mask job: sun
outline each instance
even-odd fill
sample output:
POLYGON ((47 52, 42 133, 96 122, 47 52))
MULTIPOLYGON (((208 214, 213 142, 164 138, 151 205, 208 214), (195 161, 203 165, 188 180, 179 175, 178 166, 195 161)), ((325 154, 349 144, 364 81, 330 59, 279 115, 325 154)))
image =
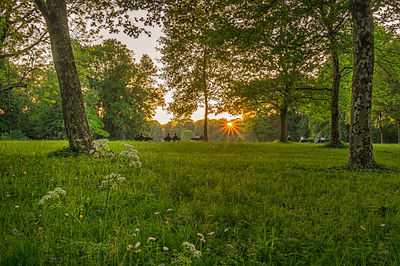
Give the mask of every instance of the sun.
POLYGON ((239 126, 239 121, 231 121, 227 122, 222 122, 221 126, 222 126, 220 130, 218 131, 223 131, 222 134, 225 135, 225 134, 227 135, 227 139, 229 139, 230 136, 234 137, 234 135, 239 135, 240 137, 239 126))

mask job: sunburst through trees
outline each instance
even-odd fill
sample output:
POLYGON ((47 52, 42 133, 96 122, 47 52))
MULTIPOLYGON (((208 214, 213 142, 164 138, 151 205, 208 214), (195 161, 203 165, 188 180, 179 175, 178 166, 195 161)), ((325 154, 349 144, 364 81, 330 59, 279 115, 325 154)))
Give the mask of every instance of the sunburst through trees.
POLYGON ((240 129, 240 122, 238 121, 234 121, 234 120, 232 121, 224 121, 220 123, 221 127, 219 130, 220 133, 221 131, 223 135, 226 135, 226 140, 229 141, 230 137, 234 142, 235 140, 235 136, 241 136, 239 129, 240 129))

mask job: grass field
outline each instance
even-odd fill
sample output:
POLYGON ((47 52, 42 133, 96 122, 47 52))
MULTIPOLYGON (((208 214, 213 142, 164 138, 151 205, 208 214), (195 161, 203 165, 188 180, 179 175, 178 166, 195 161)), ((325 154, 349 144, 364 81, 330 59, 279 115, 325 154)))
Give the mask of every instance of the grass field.
MULTIPOLYGON (((85 156, 74 158, 47 157, 48 153, 66 146, 67 142, 45 141, 10 142, 2 141, 0 145, 1 197, 0 265, 66 264, 111 265, 173 264, 282 264, 355 265, 364 264, 400 264, 400 145, 375 145, 374 151, 377 162, 389 169, 356 171, 345 168, 348 150, 344 149, 329 149, 313 144, 289 144, 271 143, 255 144, 233 143, 147 143, 129 142, 138 150, 142 168, 135 168, 114 157, 96 158, 85 156), (66 195, 59 191, 50 195, 43 204, 38 204, 42 197, 57 188, 65 189, 66 195), (104 182, 106 176, 113 173, 125 177, 125 181, 110 178, 104 182), (111 184, 118 185, 118 189, 112 189, 111 184)), ((110 146, 117 154, 124 149, 119 142, 112 142, 110 146)))

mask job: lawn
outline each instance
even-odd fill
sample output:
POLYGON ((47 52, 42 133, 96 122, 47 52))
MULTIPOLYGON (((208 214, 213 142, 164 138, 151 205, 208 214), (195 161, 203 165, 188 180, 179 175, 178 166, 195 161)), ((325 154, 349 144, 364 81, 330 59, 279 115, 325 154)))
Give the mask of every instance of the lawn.
MULTIPOLYGON (((329 149, 315 144, 245 143, 160 143, 129 142, 138 152, 142 167, 130 166, 128 161, 117 156, 96 158, 83 155, 75 158, 48 157, 48 153, 66 146, 68 142, 56 141, 0 141, 0 185, 1 265, 67 264, 114 265, 170 264, 174 263, 185 264, 317 264, 321 265, 342 264, 400 264, 400 145, 375 145, 374 152, 377 162, 387 168, 379 170, 350 170, 346 168, 347 149, 329 149)), ((110 142, 111 149, 117 154, 126 149, 117 142, 110 142)))

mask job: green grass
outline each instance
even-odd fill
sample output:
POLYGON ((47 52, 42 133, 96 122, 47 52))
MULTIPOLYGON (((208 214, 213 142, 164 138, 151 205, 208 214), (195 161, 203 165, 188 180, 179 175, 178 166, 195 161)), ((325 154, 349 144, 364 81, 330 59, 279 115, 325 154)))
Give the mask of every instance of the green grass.
MULTIPOLYGON (((400 145, 375 145, 374 151, 377 162, 389 169, 350 171, 346 166, 348 149, 327 149, 320 145, 292 143, 288 144, 273 143, 261 144, 227 143, 146 143, 130 142, 138 151, 143 165, 141 169, 124 166, 115 159, 106 158, 98 159, 85 156, 74 158, 47 157, 48 153, 66 146, 67 142, 47 141, 5 142, 0 143, 0 185, 1 265, 67 264, 111 265, 130 264, 134 265, 172 263, 189 264, 314 264, 324 265, 341 264, 400 264, 400 145), (111 191, 108 209, 105 208, 107 192, 98 188, 105 176, 111 173, 117 173, 127 178, 116 191, 111 191), (59 187, 65 189, 68 195, 60 197, 61 203, 78 219, 82 226, 53 199, 40 206, 37 202, 49 191, 59 187), (200 258, 195 258, 192 252, 183 246, 182 242, 190 242, 202 253, 200 258), (196 234, 203 233, 205 242, 196 234), (137 249, 133 246, 138 242, 142 243, 137 249)), ((111 142, 112 151, 119 152, 123 149, 118 142, 111 142)))

